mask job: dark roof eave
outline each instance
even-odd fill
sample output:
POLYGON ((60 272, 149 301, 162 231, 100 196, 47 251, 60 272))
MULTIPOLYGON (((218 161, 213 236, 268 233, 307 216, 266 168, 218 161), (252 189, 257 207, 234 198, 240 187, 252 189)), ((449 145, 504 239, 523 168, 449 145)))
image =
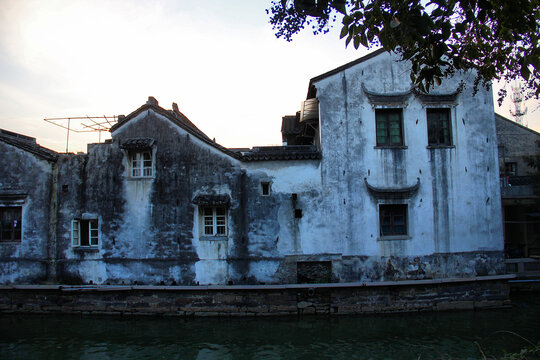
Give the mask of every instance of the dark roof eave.
POLYGON ((371 194, 377 198, 386 199, 397 199, 410 198, 416 193, 420 186, 420 178, 417 178, 417 183, 411 186, 398 187, 390 188, 383 188, 374 186, 369 184, 367 178, 364 178, 364 182, 368 190, 371 194))
POLYGON ((245 162, 266 161, 290 161, 313 160, 320 160, 322 157, 319 151, 318 153, 300 154, 270 154, 248 155, 244 155, 241 160, 245 162))
POLYGON ((381 48, 370 53, 362 57, 345 64, 327 72, 312 78, 310 80, 308 88, 308 92, 306 98, 307 99, 314 97, 314 90, 315 88, 314 83, 321 80, 341 72, 351 67, 366 61, 375 57, 387 51, 385 49, 381 48))
POLYGON ((52 162, 56 162, 58 158, 59 154, 51 150, 43 147, 37 144, 31 143, 26 143, 23 141, 18 141, 7 136, 0 135, 0 140, 6 143, 16 147, 20 149, 31 153, 42 158, 43 159, 52 162))

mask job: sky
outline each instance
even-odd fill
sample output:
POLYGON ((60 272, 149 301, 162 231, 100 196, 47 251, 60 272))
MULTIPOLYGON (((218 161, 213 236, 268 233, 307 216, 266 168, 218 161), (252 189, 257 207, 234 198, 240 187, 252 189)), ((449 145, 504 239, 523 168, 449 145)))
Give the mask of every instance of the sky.
MULTIPOLYGON (((370 50, 349 48, 339 38, 340 24, 330 34, 315 36, 306 30, 290 42, 275 37, 265 11, 270 5, 270 0, 152 0, 0 0, 0 128, 34 137, 43 146, 61 152, 75 152, 86 151, 86 144, 100 141, 99 133, 71 133, 68 145, 66 130, 44 121, 45 118, 126 115, 143 105, 149 96, 155 97, 162 108, 170 109, 175 101, 183 113, 211 138, 226 147, 246 147, 281 144, 281 117, 299 111, 301 101, 306 98, 309 79, 367 54, 370 50)), ((538 101, 529 101, 526 119, 530 128, 540 131, 540 112, 538 101)), ((495 102, 495 111, 509 118, 510 99, 499 108, 495 102)), ((70 125, 75 129, 82 129, 76 122, 70 125)), ((101 134, 102 142, 108 134, 101 134)))

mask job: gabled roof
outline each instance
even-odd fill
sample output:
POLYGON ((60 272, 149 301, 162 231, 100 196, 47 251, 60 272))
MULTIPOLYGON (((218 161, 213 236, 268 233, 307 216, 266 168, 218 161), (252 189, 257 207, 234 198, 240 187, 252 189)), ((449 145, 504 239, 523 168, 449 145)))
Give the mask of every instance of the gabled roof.
POLYGON ((58 154, 54 151, 41 146, 36 143, 36 139, 31 137, 5 130, 0 129, 0 140, 6 143, 19 148, 23 150, 31 153, 44 159, 48 161, 54 162, 58 159, 58 154))
POLYGON ((136 110, 124 117, 119 119, 117 123, 111 127, 110 132, 112 133, 146 110, 151 110, 163 116, 176 125, 195 137, 213 147, 234 158, 240 159, 240 155, 218 144, 212 140, 192 123, 186 116, 179 111, 177 105, 173 103, 173 110, 167 110, 159 106, 157 100, 150 96, 147 102, 136 110))
POLYGON ((500 120, 507 122, 507 123, 522 129, 525 130, 526 130, 538 136, 540 136, 540 133, 532 129, 522 125, 499 114, 495 113, 495 117, 499 119, 500 120))
POLYGON ((375 57, 387 51, 386 50, 381 48, 370 53, 362 57, 343 65, 336 68, 327 72, 312 78, 309 83, 308 89, 308 93, 306 98, 309 99, 315 97, 315 88, 313 84, 316 82, 336 74, 341 72, 356 65, 366 61, 375 57))

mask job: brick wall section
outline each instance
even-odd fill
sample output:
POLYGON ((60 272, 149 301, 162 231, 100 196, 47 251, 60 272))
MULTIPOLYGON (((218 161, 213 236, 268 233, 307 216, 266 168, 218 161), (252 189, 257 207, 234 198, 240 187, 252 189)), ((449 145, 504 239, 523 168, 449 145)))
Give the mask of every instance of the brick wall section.
POLYGON ((372 313, 457 310, 502 307, 510 305, 508 280, 512 276, 494 276, 478 278, 392 282, 332 284, 293 285, 168 287, 148 286, 108 286, 86 287, 64 286, 0 286, 0 313, 67 313, 121 315, 207 316, 265 316, 288 315, 334 315, 372 313))

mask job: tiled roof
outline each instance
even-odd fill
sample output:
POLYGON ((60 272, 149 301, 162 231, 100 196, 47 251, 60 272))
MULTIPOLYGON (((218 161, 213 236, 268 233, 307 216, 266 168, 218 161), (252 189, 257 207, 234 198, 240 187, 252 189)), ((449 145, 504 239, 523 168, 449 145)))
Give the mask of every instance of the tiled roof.
POLYGON ((257 147, 253 148, 251 151, 243 153, 242 161, 261 161, 284 160, 304 160, 319 159, 321 158, 321 154, 314 145, 292 145, 290 146, 279 146, 257 147))
POLYGON ((51 150, 43 147, 37 144, 35 138, 28 137, 23 135, 5 130, 0 129, 0 141, 2 141, 38 156, 48 161, 56 161, 58 157, 58 153, 51 150))
POLYGON ((283 116, 282 121, 282 126, 281 131, 283 135, 289 134, 296 135, 300 134, 303 132, 305 125, 299 123, 298 115, 293 115, 291 116, 283 116))
POLYGON ((173 110, 166 110, 159 106, 157 100, 150 96, 147 103, 143 105, 125 117, 120 119, 116 124, 111 127, 110 131, 111 133, 117 130, 122 126, 143 112, 150 109, 165 117, 178 126, 197 138, 211 146, 234 158, 240 159, 239 154, 224 147, 212 140, 192 123, 185 115, 180 112, 175 104, 173 104, 173 110))
MULTIPOLYGON (((204 142, 232 157, 242 161, 292 160, 299 160, 320 159, 321 155, 315 146, 307 145, 302 145, 280 146, 256 147, 252 149, 228 149, 216 143, 200 130, 178 110, 176 104, 173 104, 173 110, 166 110, 160 107, 155 99, 150 97, 147 103, 125 117, 120 119, 118 123, 113 126, 110 131, 114 132, 129 121, 145 111, 150 109, 165 117, 175 124, 204 142)), ((148 141, 152 141, 152 139, 129 139, 120 146, 126 148, 141 147, 139 146, 148 147, 148 141)), ((290 126, 292 131, 297 132, 296 125, 298 121, 296 114, 295 116, 285 116, 284 118, 290 118, 284 126, 290 126)))

